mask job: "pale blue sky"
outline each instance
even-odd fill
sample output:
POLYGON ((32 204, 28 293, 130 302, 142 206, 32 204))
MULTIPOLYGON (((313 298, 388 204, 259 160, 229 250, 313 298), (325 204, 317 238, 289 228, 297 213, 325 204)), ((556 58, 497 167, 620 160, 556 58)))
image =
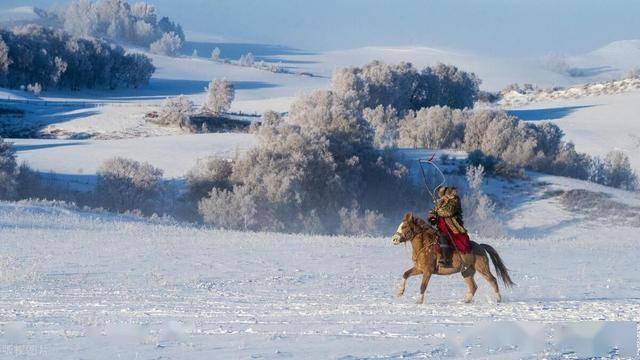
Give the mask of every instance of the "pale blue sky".
MULTIPOLYGON (((167 15, 181 23, 186 30, 219 35, 233 39, 291 46, 309 50, 322 50, 374 45, 419 45, 469 50, 477 53, 516 56, 528 55, 535 56, 551 52, 576 53, 592 50, 615 40, 640 39, 640 1, 632 0, 391 0, 147 0, 156 5, 161 15, 167 15)), ((47 7, 56 2, 61 3, 66 1, 24 0, 0 0, 0 8, 28 5, 47 7)))

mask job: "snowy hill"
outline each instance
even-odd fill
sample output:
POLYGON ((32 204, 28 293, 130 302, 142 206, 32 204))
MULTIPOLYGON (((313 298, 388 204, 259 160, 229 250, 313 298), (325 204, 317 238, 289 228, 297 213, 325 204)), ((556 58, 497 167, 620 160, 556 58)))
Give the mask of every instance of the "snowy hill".
POLYGON ((417 281, 410 281, 405 298, 397 299, 393 296, 402 272, 410 266, 410 253, 402 246, 393 246, 389 238, 348 238, 217 231, 41 204, 0 204, 0 223, 5 224, 0 236, 0 328, 0 345, 4 349, 28 349, 27 355, 52 359, 75 357, 101 359, 122 358, 293 357, 364 358, 421 358, 425 357, 524 358, 601 355, 631 357, 636 354, 635 336, 638 331, 634 322, 640 321, 640 294, 635 271, 637 241, 624 235, 632 229, 596 227, 588 230, 577 225, 571 237, 548 236, 534 240, 510 239, 475 239, 493 245, 502 255, 518 287, 504 291, 504 304, 493 304, 486 282, 479 278, 479 291, 473 304, 461 303, 466 288, 459 276, 431 278, 425 305, 413 305, 418 289, 417 281))
POLYGON ((30 6, 22 6, 4 10, 0 10, 0 25, 4 24, 9 25, 24 22, 32 22, 36 21, 40 19, 40 15, 37 13, 35 8, 30 6))
MULTIPOLYGON (((564 131, 567 139, 575 143, 578 151, 584 152, 594 155, 603 155, 612 150, 621 150, 629 157, 633 168, 640 173, 640 120, 638 116, 640 112, 640 89, 619 93, 608 94, 599 90, 600 96, 591 96, 587 93, 583 93, 575 98, 559 97, 555 99, 541 97, 534 102, 527 105, 505 105, 510 113, 528 121, 536 122, 545 121, 552 121, 564 131)), ((520 95, 513 98, 521 99, 520 95)))

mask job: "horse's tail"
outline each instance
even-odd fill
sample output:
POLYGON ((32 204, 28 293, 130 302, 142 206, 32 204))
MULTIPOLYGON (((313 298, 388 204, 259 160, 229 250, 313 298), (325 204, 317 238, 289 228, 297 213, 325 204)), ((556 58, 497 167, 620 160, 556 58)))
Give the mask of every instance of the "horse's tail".
POLYGON ((490 258, 494 265, 497 275, 499 276, 506 287, 510 287, 516 285, 511 279, 509 275, 507 267, 504 264, 501 258, 498 253, 494 248, 489 245, 485 244, 480 244, 481 247, 488 253, 490 258))

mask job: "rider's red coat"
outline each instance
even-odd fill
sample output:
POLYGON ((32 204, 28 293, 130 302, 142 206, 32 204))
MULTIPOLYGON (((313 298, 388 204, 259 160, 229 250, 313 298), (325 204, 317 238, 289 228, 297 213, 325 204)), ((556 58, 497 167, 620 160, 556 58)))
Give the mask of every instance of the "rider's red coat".
POLYGON ((438 229, 450 239, 454 246, 457 250, 463 253, 469 252, 470 248, 470 241, 469 237, 467 233, 457 233, 451 230, 443 217, 438 217, 437 222, 438 229))

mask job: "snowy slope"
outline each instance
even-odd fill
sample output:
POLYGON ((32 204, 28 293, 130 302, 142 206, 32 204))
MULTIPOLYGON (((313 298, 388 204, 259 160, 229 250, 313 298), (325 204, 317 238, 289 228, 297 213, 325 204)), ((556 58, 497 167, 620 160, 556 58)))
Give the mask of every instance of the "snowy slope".
POLYGON ((199 159, 213 155, 225 158, 234 158, 238 153, 254 145, 255 139, 252 135, 228 133, 214 133, 210 134, 197 134, 110 140, 54 140, 32 139, 9 139, 15 146, 19 161, 25 161, 33 168, 42 172, 54 172, 59 174, 76 175, 94 175, 104 160, 117 156, 129 158, 147 162, 164 170, 165 177, 169 178, 182 177, 199 159))
POLYGON ((424 306, 413 304, 419 283, 411 280, 404 299, 393 297, 402 272, 410 266, 410 253, 402 246, 393 246, 389 238, 344 238, 216 231, 40 205, 0 203, 0 328, 0 351, 13 357, 58 359, 69 358, 344 358, 540 358, 583 357, 587 355, 634 356, 637 352, 634 336, 640 316, 640 290, 635 269, 637 240, 625 236, 631 229, 590 230, 587 234, 577 227, 572 238, 547 237, 534 240, 504 239, 476 239, 493 245, 501 253, 518 287, 504 291, 504 304, 493 304, 487 284, 478 278, 479 291, 473 304, 461 303, 465 288, 459 276, 431 278, 424 306))
POLYGON ((629 156, 633 168, 640 174, 640 91, 636 90, 618 94, 582 97, 575 99, 547 100, 519 107, 508 108, 511 113, 525 120, 534 122, 551 121, 560 127, 566 134, 566 139, 575 143, 578 151, 584 152, 594 155, 604 155, 611 150, 620 150, 629 156))

